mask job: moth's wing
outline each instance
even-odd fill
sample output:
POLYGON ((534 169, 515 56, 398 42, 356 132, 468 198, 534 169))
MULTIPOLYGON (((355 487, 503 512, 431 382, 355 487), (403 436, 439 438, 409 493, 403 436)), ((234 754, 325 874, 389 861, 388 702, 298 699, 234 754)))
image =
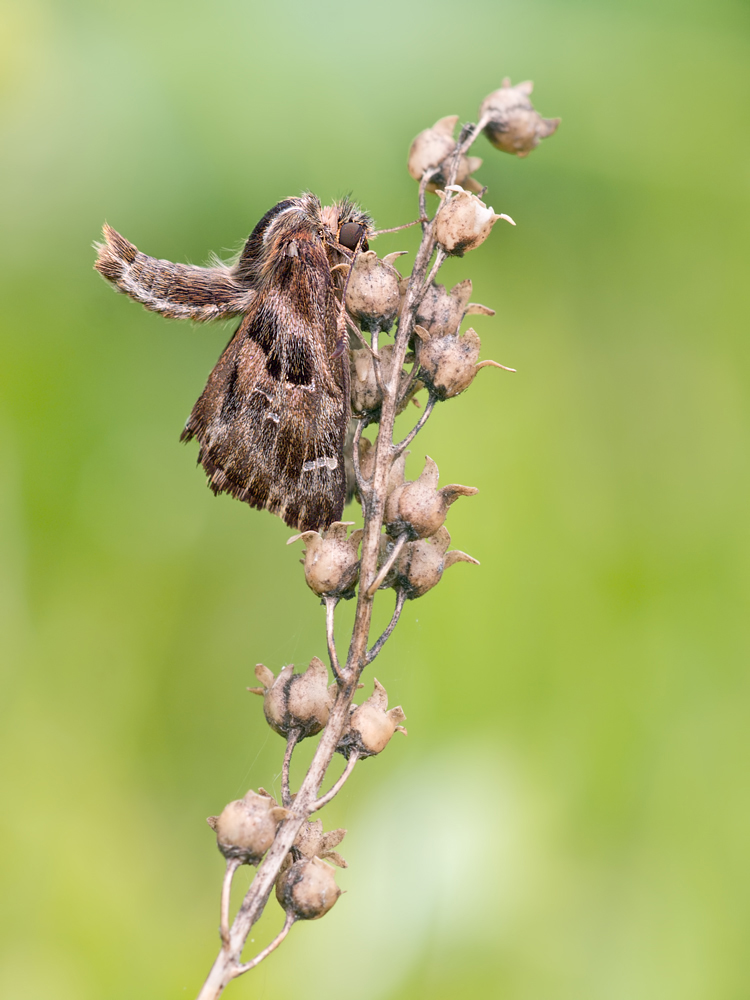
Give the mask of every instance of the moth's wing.
POLYGON ((293 284, 278 282, 257 299, 215 367, 187 423, 182 439, 197 438, 200 444, 199 458, 216 493, 227 492, 257 508, 266 508, 300 530, 321 529, 340 519, 347 493, 343 449, 349 413, 348 365, 343 358, 331 359, 336 343, 336 303, 330 271, 307 271, 296 262, 297 276, 293 284))

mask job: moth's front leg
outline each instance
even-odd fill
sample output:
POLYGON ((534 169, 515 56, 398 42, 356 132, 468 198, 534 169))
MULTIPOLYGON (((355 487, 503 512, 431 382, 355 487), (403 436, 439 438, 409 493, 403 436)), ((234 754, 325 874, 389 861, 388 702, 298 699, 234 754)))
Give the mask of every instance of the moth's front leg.
POLYGON ((336 339, 334 349, 330 356, 332 360, 336 360, 342 357, 348 348, 348 335, 346 327, 346 308, 342 302, 337 318, 336 339))

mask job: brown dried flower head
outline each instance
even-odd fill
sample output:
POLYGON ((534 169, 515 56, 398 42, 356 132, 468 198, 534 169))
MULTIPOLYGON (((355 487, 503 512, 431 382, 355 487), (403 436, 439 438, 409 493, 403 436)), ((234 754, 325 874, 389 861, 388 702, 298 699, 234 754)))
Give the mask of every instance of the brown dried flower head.
MULTIPOLYGON (((366 416, 373 420, 377 419, 382 403, 382 394, 378 385, 371 351, 364 348, 351 351, 351 403, 354 416, 366 416)), ((381 374, 381 379, 385 384, 389 384, 393 375, 395 345, 389 344, 381 347, 379 351, 381 374)), ((409 373, 402 369, 400 377, 400 390, 404 389, 410 377, 409 373)), ((402 412, 414 392, 418 391, 419 386, 416 386, 401 403, 398 412, 402 412)))
POLYGON ((336 750, 348 759, 352 752, 356 752, 360 758, 376 755, 383 750, 397 730, 406 734, 406 730, 401 724, 406 717, 400 705, 387 711, 388 698, 384 687, 375 678, 373 695, 360 706, 353 705, 348 727, 342 736, 336 750))
MULTIPOLYGON (((448 176, 456 146, 453 136, 459 116, 448 116, 437 121, 432 127, 425 130, 416 137, 411 146, 408 159, 408 171, 415 180, 420 181, 426 172, 439 168, 440 170, 427 185, 427 190, 434 192, 444 185, 448 176)), ((482 165, 482 158, 461 155, 455 182, 476 193, 484 189, 471 175, 482 165)))
POLYGON ((336 883, 333 869, 318 857, 308 859, 304 858, 294 863, 279 874, 276 883, 276 898, 286 912, 301 920, 315 920, 325 915, 334 905, 342 892, 336 883))
POLYGON ((339 845, 345 836, 347 831, 341 828, 323 833, 323 821, 319 819, 315 821, 304 821, 294 842, 294 846, 303 857, 310 859, 316 856, 342 868, 348 868, 347 862, 333 849, 339 845))
MULTIPOLYGON (((456 333, 466 314, 496 315, 494 310, 478 303, 469 302, 472 290, 472 283, 469 278, 455 285, 449 293, 445 287, 434 282, 427 288, 418 307, 416 315, 416 323, 435 336, 444 336, 456 333)), ((406 290, 405 278, 402 287, 404 294, 406 290)))
POLYGON ((435 218, 435 236, 442 249, 450 255, 461 257, 468 251, 476 248, 486 240, 493 226, 499 219, 503 219, 512 225, 516 224, 508 215, 495 213, 491 207, 488 208, 480 198, 457 185, 452 185, 443 192, 437 192, 442 202, 435 218))
POLYGON ((306 582, 313 591, 322 597, 331 596, 348 599, 354 596, 354 588, 358 579, 359 569, 358 547, 362 536, 362 529, 355 530, 347 538, 347 529, 354 522, 335 522, 321 534, 313 529, 289 538, 287 545, 302 539, 306 545, 303 562, 306 582))
POLYGON ((444 523, 449 506, 462 496, 469 496, 478 493, 477 488, 454 484, 437 489, 439 474, 437 464, 427 455, 423 471, 417 480, 406 482, 394 489, 386 501, 385 514, 387 533, 394 537, 404 534, 410 539, 423 538, 434 534, 444 523))
POLYGON ((511 86, 510 78, 505 78, 500 89, 495 91, 486 97, 480 107, 480 118, 490 115, 492 120, 484 128, 485 135, 496 148, 519 157, 525 157, 538 145, 541 140, 553 134, 561 122, 561 118, 545 119, 535 110, 529 96, 533 90, 533 82, 527 81, 511 86))
POLYGON ((288 810, 278 805, 272 797, 249 790, 242 799, 230 802, 218 817, 208 817, 208 823, 217 834, 217 847, 228 860, 232 858, 257 866, 265 853, 273 842, 279 822, 291 815, 288 810))
POLYGON ((313 657, 306 671, 301 674, 294 674, 293 664, 283 667, 278 676, 261 663, 256 666, 255 673, 262 686, 247 689, 251 692, 264 697, 264 712, 267 722, 274 731, 285 737, 294 729, 300 730, 300 738, 318 734, 327 724, 334 695, 335 685, 328 686, 328 670, 319 658, 313 657))
POLYGON ((438 399, 443 400, 456 396, 468 388, 481 368, 488 366, 507 368, 492 360, 478 361, 481 344, 480 338, 471 327, 463 335, 431 336, 422 328, 417 326, 415 331, 422 341, 418 353, 421 380, 434 392, 438 399))
POLYGON ((468 562, 479 565, 476 559, 459 550, 447 551, 450 541, 450 535, 446 527, 442 526, 433 536, 409 543, 404 548, 396 561, 395 572, 396 580, 393 585, 403 588, 408 599, 412 600, 422 596, 439 583, 445 569, 457 562, 468 562))
MULTIPOLYGON (((375 468, 376 448, 374 444, 366 438, 362 437, 359 443, 360 471, 364 480, 369 482, 372 478, 375 468)), ((386 486, 386 497, 396 488, 404 482, 405 463, 410 451, 404 450, 392 461, 386 486)))
POLYGON ((393 265, 393 261, 406 252, 394 252, 380 259, 374 251, 366 251, 359 254, 355 262, 348 282, 346 294, 346 305, 348 310, 364 330, 389 330, 397 316, 400 304, 399 281, 401 276, 393 265))

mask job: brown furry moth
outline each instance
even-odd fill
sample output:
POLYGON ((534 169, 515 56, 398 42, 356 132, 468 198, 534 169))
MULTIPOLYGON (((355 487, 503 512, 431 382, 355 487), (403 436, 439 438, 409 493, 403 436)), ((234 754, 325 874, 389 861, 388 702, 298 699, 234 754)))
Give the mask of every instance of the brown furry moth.
POLYGON ((185 426, 180 440, 199 439, 199 460, 215 493, 227 492, 256 508, 267 509, 298 530, 321 529, 340 519, 347 491, 343 449, 350 408, 349 366, 343 297, 346 269, 335 266, 350 262, 372 232, 372 220, 346 199, 326 208, 310 193, 280 201, 259 220, 234 266, 194 267, 148 257, 106 224, 95 268, 120 290, 149 309, 169 317, 204 321, 242 315, 241 323, 217 363, 185 426))

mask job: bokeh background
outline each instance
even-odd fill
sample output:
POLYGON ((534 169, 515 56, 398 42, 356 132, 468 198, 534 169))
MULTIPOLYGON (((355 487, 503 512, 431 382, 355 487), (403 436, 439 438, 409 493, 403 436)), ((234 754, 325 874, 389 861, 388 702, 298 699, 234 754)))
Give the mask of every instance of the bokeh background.
MULTIPOLYGON (((260 702, 245 693, 258 660, 275 669, 323 653, 323 620, 280 521, 210 493, 178 433, 230 331, 168 322, 118 297, 92 272, 92 244, 105 218, 150 254, 198 263, 238 247, 262 213, 280 198, 309 188, 327 200, 352 191, 384 227, 415 218, 415 189, 404 164, 414 134, 449 113, 474 121, 480 100, 503 79, 533 79, 538 110, 564 119, 558 133, 524 161, 477 143, 490 204, 516 218, 478 251, 445 267, 444 280, 474 279, 474 299, 497 308, 496 318, 475 317, 485 353, 519 372, 483 371, 468 394, 439 408, 409 460, 412 474, 432 454, 445 481, 477 485, 481 493, 451 509, 453 543, 482 561, 452 568, 436 591, 409 605, 376 673, 408 715, 409 736, 360 768, 326 815, 327 826, 346 825, 344 896, 322 923, 298 926, 283 949, 230 990, 233 997, 393 1000, 471 995, 523 1000, 741 1000, 750 996, 750 834, 748 686, 748 234, 750 11, 744 2, 477 0, 465 10, 443 0, 411 2, 131 0, 4 0, 0 30, 2 263, 0 440, 2 662, 2 946, 0 995, 20 1000, 121 1000, 194 996, 216 952, 221 861, 204 818, 251 787, 278 789, 283 742, 263 725, 260 702)), ((273 900, 255 936, 258 947, 281 925, 273 900)), ((381 238, 379 252, 417 247, 410 231, 381 238)))

